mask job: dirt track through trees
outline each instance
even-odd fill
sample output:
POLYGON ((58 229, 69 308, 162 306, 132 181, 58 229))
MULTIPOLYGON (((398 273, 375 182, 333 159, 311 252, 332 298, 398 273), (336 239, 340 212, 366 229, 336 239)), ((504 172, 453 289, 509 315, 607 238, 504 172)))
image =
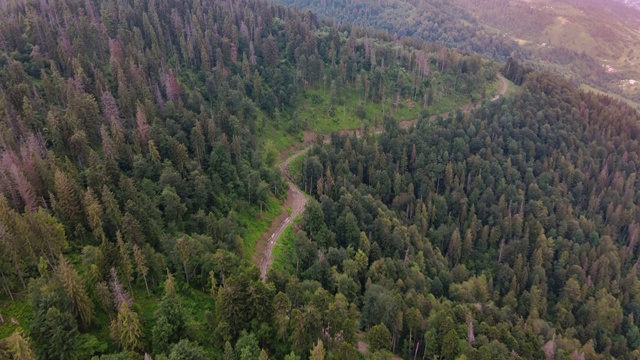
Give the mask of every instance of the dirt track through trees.
MULTIPOLYGON (((259 267, 262 280, 266 281, 267 272, 272 262, 272 256, 274 247, 282 234, 292 223, 297 217, 303 213, 308 200, 301 190, 295 184, 289 173, 289 165, 291 161, 305 153, 311 148, 311 144, 318 136, 312 132, 305 132, 304 142, 293 147, 294 149, 306 145, 303 149, 296 150, 279 164, 279 168, 284 178, 288 185, 288 191, 287 198, 282 206, 281 214, 276 217, 267 231, 263 233, 256 246, 254 261, 259 267)), ((507 81, 499 72, 497 75, 501 83, 501 87, 499 91, 490 101, 494 102, 506 93, 507 87, 507 81)), ((406 129, 416 125, 417 119, 401 121, 398 126, 406 129)), ((479 104, 467 104, 459 108, 465 113, 477 108, 479 104)), ((344 134, 350 133, 359 136, 363 135, 357 130, 345 130, 340 132, 344 134)), ((381 133, 383 129, 381 124, 375 129, 374 133, 381 133)), ((446 118, 448 114, 440 114, 429 117, 432 121, 438 116, 442 116, 446 118)), ((280 159, 292 150, 288 149, 280 153, 280 159)), ((322 142, 327 143, 330 139, 329 135, 325 135, 322 142)))

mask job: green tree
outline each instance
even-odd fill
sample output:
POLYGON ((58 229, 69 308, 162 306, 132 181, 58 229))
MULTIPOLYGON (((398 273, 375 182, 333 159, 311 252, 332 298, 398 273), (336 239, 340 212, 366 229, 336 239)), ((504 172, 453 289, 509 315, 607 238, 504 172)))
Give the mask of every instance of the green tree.
POLYGON ((344 360, 356 360, 360 359, 360 356, 357 349, 352 345, 346 342, 341 342, 338 346, 338 348, 336 352, 339 359, 344 360))
POLYGON ((167 278, 166 278, 164 286, 165 294, 168 296, 176 296, 177 292, 176 291, 176 285, 175 280, 172 273, 167 268, 166 270, 167 278))
POLYGON ((11 336, 7 338, 0 341, 0 347, 3 347, 7 349, 8 353, 12 356, 11 360, 36 360, 36 357, 30 343, 30 339, 24 335, 23 331, 19 328, 13 332, 11 336))
POLYGON ((190 251, 188 241, 186 237, 180 237, 176 242, 177 251, 181 262, 183 266, 183 269, 186 283, 189 283, 189 267, 190 251))
POLYGON ((248 333, 245 331, 243 331, 235 345, 236 356, 238 360, 251 360, 259 358, 260 349, 258 341, 253 333, 248 333))
POLYGON ((77 225, 81 222, 81 211, 79 206, 80 202, 75 184, 68 176, 61 171, 57 170, 54 177, 55 193, 56 194, 53 208, 55 209, 57 217, 63 220, 67 228, 71 232, 75 230, 77 225))
POLYGON ((390 332, 386 326, 382 323, 372 327, 367 334, 367 340, 372 351, 381 350, 385 350, 390 351, 392 346, 392 336, 390 332))
POLYGON ((459 337, 457 331, 454 329, 452 329, 447 332, 442 341, 441 352, 443 359, 452 360, 456 358, 459 352, 459 337))
POLYGON ((61 256, 58 266, 56 276, 71 301, 73 311, 83 328, 88 328, 93 318, 93 304, 86 291, 80 277, 73 267, 61 256))
POLYGON ((149 270, 146 264, 146 258, 139 246, 134 243, 133 248, 134 259, 136 264, 136 269, 139 275, 143 277, 148 298, 150 295, 147 279, 147 275, 149 270))
POLYGON ((39 309, 32 326, 31 333, 36 344, 36 349, 39 359, 48 360, 75 360, 79 359, 79 334, 76 321, 73 315, 68 312, 61 312, 57 307, 51 307, 43 313, 39 309))
POLYGON ((260 352, 258 359, 259 360, 268 360, 269 358, 267 353, 266 350, 262 349, 260 352))
POLYGON ((223 360, 236 360, 236 355, 234 350, 230 342, 228 341, 225 342, 224 351, 222 357, 223 360))
POLYGON ((120 348, 130 351, 136 351, 140 346, 140 339, 142 334, 142 330, 140 320, 138 314, 129 308, 128 302, 121 302, 118 312, 117 318, 112 321, 110 326, 111 336, 120 348))
POLYGON ((276 326, 278 334, 282 336, 283 342, 286 341, 287 329, 289 318, 289 311, 291 308, 291 303, 287 295, 281 292, 280 292, 273 298, 273 316, 276 326))
POLYGON ((309 360, 324 360, 325 358, 325 349, 322 340, 318 339, 318 340, 315 346, 311 349, 310 354, 309 360))
POLYGON ((185 339, 183 339, 174 346, 173 347, 169 356, 168 360, 205 360, 209 358, 204 351, 202 347, 185 339))
POLYGON ((284 359, 287 360, 300 360, 300 357, 295 354, 296 353, 292 351, 292 352, 285 356, 284 359))
POLYGON ((182 305, 178 296, 173 296, 165 295, 161 301, 154 315, 154 325, 152 329, 151 336, 154 353, 164 353, 169 349, 170 345, 178 342, 183 337, 186 330, 185 314, 182 309, 182 305))

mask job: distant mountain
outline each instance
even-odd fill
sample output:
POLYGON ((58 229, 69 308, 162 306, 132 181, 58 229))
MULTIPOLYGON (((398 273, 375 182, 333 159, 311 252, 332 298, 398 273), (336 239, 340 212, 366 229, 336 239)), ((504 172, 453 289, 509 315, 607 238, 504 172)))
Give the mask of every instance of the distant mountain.
POLYGON ((531 66, 548 70, 562 75, 577 84, 584 84, 640 102, 640 86, 636 85, 640 75, 640 11, 624 6, 640 6, 640 0, 433 0, 426 1, 396 0, 381 1, 373 0, 330 0, 322 1, 300 0, 279 0, 288 5, 310 9, 322 16, 335 19, 340 22, 355 22, 361 26, 388 31, 399 36, 410 36, 456 48, 462 51, 476 51, 502 61, 512 55, 531 66))
POLYGON ((640 1, 638 0, 617 0, 615 1, 620 2, 630 7, 640 10, 640 1))

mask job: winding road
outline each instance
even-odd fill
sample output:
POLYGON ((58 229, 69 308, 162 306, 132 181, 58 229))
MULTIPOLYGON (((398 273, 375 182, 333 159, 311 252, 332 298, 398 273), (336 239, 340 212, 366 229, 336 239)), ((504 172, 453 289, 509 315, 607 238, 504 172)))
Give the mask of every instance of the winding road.
MULTIPOLYGON (((283 205, 281 214, 274 218, 270 227, 261 237, 256 246, 254 261, 259 267, 262 281, 266 281, 267 272, 272 262, 272 255, 274 247, 282 234, 300 214, 302 214, 308 201, 308 199, 300 189, 296 185, 289 173, 289 163, 299 156, 305 153, 311 148, 311 144, 317 135, 311 132, 305 132, 305 141, 294 146, 295 149, 305 145, 307 146, 292 153, 279 164, 279 168, 288 185, 288 195, 283 205)), ((497 75, 501 83, 500 91, 489 101, 493 102, 497 100, 506 93, 507 87, 507 81, 499 72, 497 75)), ((417 123, 417 119, 401 121, 398 125, 402 128, 409 128, 417 123)), ((466 113, 479 106, 478 104, 466 104, 460 108, 466 113)), ((280 154, 280 158, 284 157, 291 150, 289 149, 280 154)), ((325 135, 323 142, 327 143, 330 139, 330 135, 325 135)), ((378 133, 382 132, 382 124, 373 132, 378 133)), ((349 133, 353 134, 355 130, 346 130, 341 133, 349 133)), ((435 119, 438 115, 430 116, 431 120, 435 119)), ((360 136, 359 131, 355 131, 356 136, 360 136)), ((439 114, 445 118, 448 114, 439 114)))

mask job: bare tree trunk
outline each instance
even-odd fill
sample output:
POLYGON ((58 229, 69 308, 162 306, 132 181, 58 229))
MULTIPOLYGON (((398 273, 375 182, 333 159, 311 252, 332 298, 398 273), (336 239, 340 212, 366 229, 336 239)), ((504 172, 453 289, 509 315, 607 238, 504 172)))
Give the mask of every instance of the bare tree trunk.
POLYGON ((183 267, 185 275, 185 279, 188 284, 189 282, 189 274, 188 267, 186 262, 183 262, 183 267))
POLYGON ((397 332, 394 331, 392 342, 392 352, 395 353, 396 344, 397 340, 397 332))
POLYGON ((3 282, 3 286, 5 290, 5 293, 9 296, 12 301, 14 301, 14 298, 7 281, 5 275, 3 271, 2 276, 3 282))
POLYGON ((414 354, 414 360, 416 360, 420 345, 420 343, 418 340, 414 354))
POLYGON ((148 297, 150 297, 150 293, 146 277, 144 274, 143 277, 145 284, 146 289, 148 297))

